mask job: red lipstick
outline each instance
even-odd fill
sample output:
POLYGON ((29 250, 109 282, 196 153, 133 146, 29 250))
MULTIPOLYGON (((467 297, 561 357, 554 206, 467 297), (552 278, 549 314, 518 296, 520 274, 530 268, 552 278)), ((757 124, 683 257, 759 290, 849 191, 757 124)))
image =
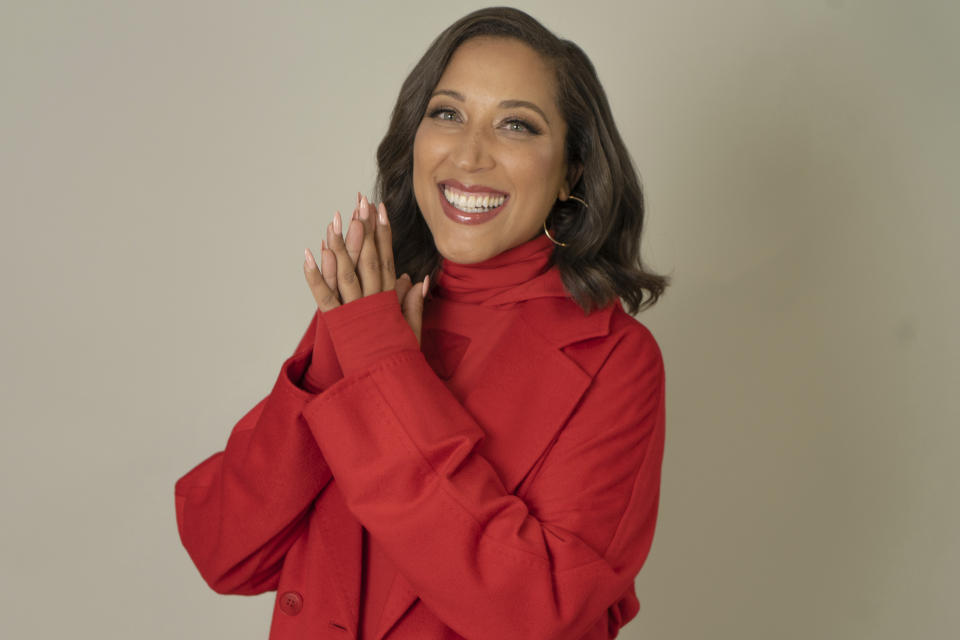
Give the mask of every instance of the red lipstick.
POLYGON ((509 194, 480 185, 475 185, 468 187, 453 179, 438 183, 438 194, 443 212, 450 219, 461 224, 481 224, 490 220, 500 213, 509 200, 509 194), (505 197, 504 202, 496 208, 479 212, 468 212, 458 209, 448 201, 444 193, 444 186, 466 193, 482 193, 505 197))
POLYGON ((449 186, 459 191, 471 193, 491 193, 491 194, 507 196, 507 193, 481 185, 466 186, 454 179, 447 179, 449 180, 444 180, 439 183, 442 186, 449 186))

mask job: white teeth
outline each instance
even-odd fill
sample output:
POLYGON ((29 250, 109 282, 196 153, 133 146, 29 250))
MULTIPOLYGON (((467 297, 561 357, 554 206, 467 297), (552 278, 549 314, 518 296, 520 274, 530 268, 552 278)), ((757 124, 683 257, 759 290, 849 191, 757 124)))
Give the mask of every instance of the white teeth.
POLYGON ((476 213, 496 208, 502 205, 507 196, 499 195, 484 195, 480 196, 467 194, 456 190, 445 185, 443 189, 444 196, 448 202, 458 209, 470 213, 476 213))

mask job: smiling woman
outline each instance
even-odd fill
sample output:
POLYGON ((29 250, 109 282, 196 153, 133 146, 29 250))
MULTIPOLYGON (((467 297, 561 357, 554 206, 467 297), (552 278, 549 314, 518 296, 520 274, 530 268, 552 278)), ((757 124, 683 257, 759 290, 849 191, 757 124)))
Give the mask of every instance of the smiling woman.
POLYGON ((649 330, 627 314, 658 300, 667 280, 644 269, 639 252, 644 208, 639 184, 592 66, 577 45, 557 38, 526 13, 498 7, 474 12, 448 28, 434 42, 404 83, 379 153, 378 206, 361 195, 346 228, 339 212, 328 227, 318 263, 307 249, 303 273, 318 308, 269 395, 236 424, 225 449, 188 472, 175 486, 180 537, 204 579, 218 592, 247 594, 277 590, 271 637, 600 639, 613 637, 640 609, 632 584, 649 551, 656 522, 665 421, 663 361, 649 330))
POLYGON ((454 53, 428 103, 427 112, 417 131, 414 146, 414 191, 439 254, 457 263, 479 263, 529 240, 539 234, 554 202, 567 199, 580 167, 568 167, 565 155, 566 125, 555 101, 556 83, 552 69, 536 51, 516 39, 478 37, 464 43, 454 53))

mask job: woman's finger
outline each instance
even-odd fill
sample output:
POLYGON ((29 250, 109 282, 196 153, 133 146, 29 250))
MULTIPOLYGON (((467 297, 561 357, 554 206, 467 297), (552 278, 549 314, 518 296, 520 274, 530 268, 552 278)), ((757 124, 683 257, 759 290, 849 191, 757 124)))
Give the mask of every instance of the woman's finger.
POLYGON ((395 289, 397 293, 399 302, 402 304, 405 297, 413 285, 411 278, 408 274, 404 273, 396 281, 395 289))
POLYGON ((348 227, 345 240, 345 244, 347 248, 347 253, 350 258, 352 263, 356 265, 361 251, 365 233, 362 227, 355 224, 351 221, 359 219, 359 208, 355 208, 348 227))
POLYGON ((364 195, 359 206, 359 217, 363 230, 363 241, 357 268, 361 282, 364 297, 385 290, 381 285, 381 272, 380 259, 374 236, 376 222, 370 204, 364 195))
POLYGON ((336 293, 329 288, 317 265, 314 257, 309 249, 305 249, 305 258, 303 267, 306 280, 317 305, 321 312, 326 312, 340 305, 336 293))
POLYGON ((320 266, 321 268, 321 273, 326 284, 331 291, 338 295, 337 274, 337 266, 335 254, 328 248, 327 242, 322 243, 320 266))
MULTIPOLYGON (((362 290, 355 270, 355 266, 348 254, 342 236, 342 222, 339 210, 334 215, 333 231, 329 247, 336 257, 337 284, 341 300, 344 304, 362 297, 362 290)), ((355 221, 350 222, 354 224, 359 224, 355 221)))
POLYGON ((380 259, 382 290, 394 289, 397 283, 392 244, 392 233, 385 205, 382 201, 377 208, 377 213, 374 224, 375 234, 375 239, 380 259))

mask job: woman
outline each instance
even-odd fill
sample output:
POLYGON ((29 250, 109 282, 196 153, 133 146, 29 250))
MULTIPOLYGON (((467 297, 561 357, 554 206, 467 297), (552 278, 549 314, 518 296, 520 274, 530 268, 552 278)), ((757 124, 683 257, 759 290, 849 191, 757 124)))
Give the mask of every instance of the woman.
POLYGON ((643 269, 638 252, 643 213, 639 184, 592 66, 576 45, 558 39, 522 11, 498 8, 473 12, 440 34, 404 83, 378 156, 380 205, 375 208, 361 195, 349 222, 336 215, 321 246, 320 265, 308 249, 303 272, 319 309, 269 395, 236 424, 225 450, 202 463, 176 483, 177 515, 182 540, 204 578, 218 593, 278 592, 270 638, 610 638, 639 611, 632 583, 648 553, 655 525, 664 429, 663 365, 655 340, 619 303, 623 297, 631 312, 656 301, 667 282, 643 269))

